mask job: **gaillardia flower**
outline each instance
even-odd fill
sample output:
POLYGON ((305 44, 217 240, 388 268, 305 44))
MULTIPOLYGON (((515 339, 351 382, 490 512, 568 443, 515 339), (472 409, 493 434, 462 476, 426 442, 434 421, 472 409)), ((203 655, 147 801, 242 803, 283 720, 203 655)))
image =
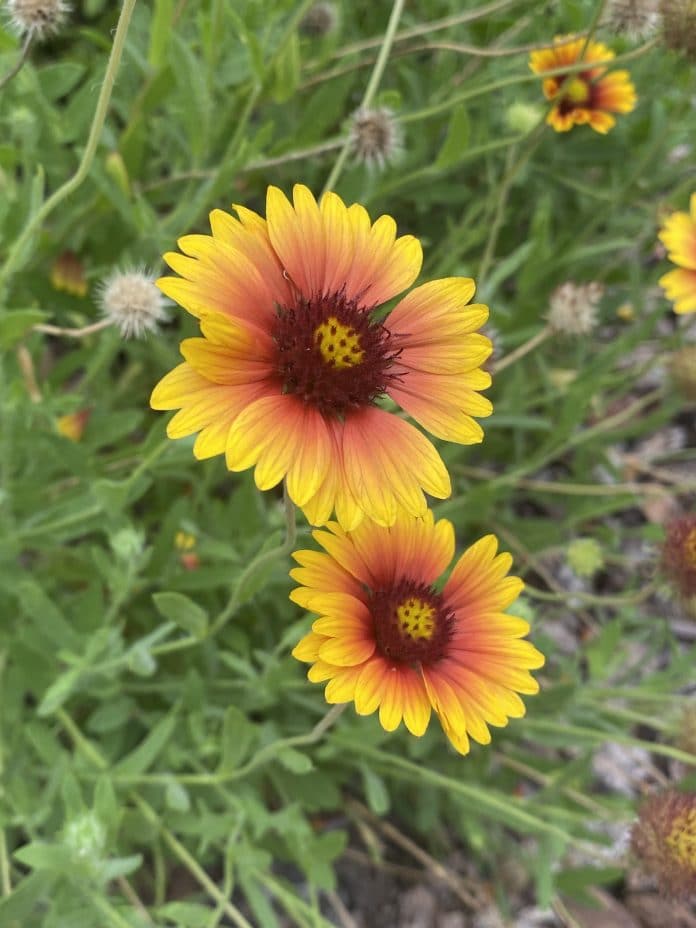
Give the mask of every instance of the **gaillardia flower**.
POLYGON ((662 550, 661 562, 663 571, 690 610, 696 615, 696 514, 687 514, 674 519, 667 524, 665 541, 662 550))
POLYGON ((520 640, 530 630, 527 622, 504 612, 524 587, 520 578, 506 576, 511 565, 510 554, 497 554, 497 540, 492 534, 482 538, 461 556, 441 591, 437 581, 451 563, 455 546, 453 525, 445 519, 435 522, 429 509, 422 519, 400 514, 392 528, 380 527, 367 520, 348 533, 335 522, 313 536, 327 553, 305 550, 293 554, 300 565, 290 575, 302 585, 291 592, 291 600, 320 616, 292 653, 298 660, 313 663, 307 675, 312 682, 329 681, 324 695, 329 703, 354 702, 357 713, 365 716, 379 709, 379 721, 386 731, 396 730, 403 718, 406 728, 417 737, 425 732, 434 709, 452 745, 463 755, 469 751, 469 736, 483 745, 491 741, 488 725, 505 726, 509 718, 524 716, 525 706, 517 693, 536 694, 538 685, 528 670, 543 666, 545 657, 527 641, 520 640))
POLYGON ((666 295, 674 304, 674 310, 677 314, 696 312, 696 193, 692 193, 690 200, 690 212, 677 211, 671 214, 665 221, 659 234, 660 239, 667 249, 669 260, 678 265, 677 269, 671 271, 661 277, 659 283, 666 295))
POLYGON ((607 73, 606 67, 593 67, 592 63, 613 58, 615 53, 602 43, 586 42, 586 38, 568 39, 560 37, 555 39, 552 47, 531 51, 529 64, 532 71, 538 74, 587 61, 587 68, 566 75, 562 74, 546 77, 543 82, 543 91, 546 98, 555 102, 545 121, 559 132, 569 131, 574 125, 588 124, 597 132, 605 134, 615 125, 614 113, 629 113, 635 106, 637 98, 628 71, 622 70, 607 73))
POLYGON ((638 820, 632 829, 631 838, 631 848, 640 860, 645 870, 656 877, 660 889, 669 896, 686 898, 696 892, 696 793, 670 789, 650 796, 641 804, 638 820))
POLYGON ((402 299, 386 318, 374 311, 411 285, 421 269, 422 251, 418 240, 408 235, 397 238, 394 219, 383 215, 373 224, 362 205, 347 206, 333 193, 324 194, 319 205, 305 186, 294 187, 294 207, 276 187, 268 188, 266 220, 242 206, 235 207, 238 218, 216 209, 211 215, 212 236, 190 235, 178 240, 184 254, 166 254, 165 259, 182 278, 165 277, 158 282, 161 289, 199 319, 203 337, 185 340, 180 347, 186 361, 165 376, 154 391, 150 402, 155 409, 181 408, 168 425, 168 436, 176 438, 198 432, 193 454, 200 459, 224 453, 231 472, 254 467, 258 489, 269 489, 285 478, 288 494, 313 525, 325 524, 333 510, 344 529, 353 529, 366 514, 380 524, 392 525, 400 508, 419 516, 426 512, 425 492, 442 499, 451 493, 449 476, 436 449, 416 427, 379 405, 386 394, 435 437, 466 444, 480 442, 484 433, 471 416, 488 416, 493 408, 477 391, 490 385, 490 376, 479 368, 492 351, 491 341, 475 331, 488 319, 487 306, 468 304, 476 288, 469 278, 449 278, 420 285, 402 299))

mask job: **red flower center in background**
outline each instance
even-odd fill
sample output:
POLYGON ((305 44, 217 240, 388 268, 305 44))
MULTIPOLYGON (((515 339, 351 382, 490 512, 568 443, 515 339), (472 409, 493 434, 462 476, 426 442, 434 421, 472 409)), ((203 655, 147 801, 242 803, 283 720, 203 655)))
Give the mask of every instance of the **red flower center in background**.
POLYGON ((278 307, 272 333, 277 350, 276 369, 282 381, 284 393, 296 395, 326 416, 343 417, 347 410, 370 406, 399 376, 388 372, 399 351, 390 347, 391 335, 382 324, 373 320, 368 310, 361 308, 356 299, 348 300, 343 293, 307 298, 300 296, 293 307, 278 307))
POLYGON ((684 553, 686 562, 696 571, 696 528, 693 528, 684 540, 684 553))
POLYGON ((407 664, 431 664, 444 656, 452 633, 453 614, 445 608, 441 596, 426 585, 403 579, 390 590, 373 593, 370 597, 370 609, 374 622, 376 645, 383 656, 392 661, 407 664))

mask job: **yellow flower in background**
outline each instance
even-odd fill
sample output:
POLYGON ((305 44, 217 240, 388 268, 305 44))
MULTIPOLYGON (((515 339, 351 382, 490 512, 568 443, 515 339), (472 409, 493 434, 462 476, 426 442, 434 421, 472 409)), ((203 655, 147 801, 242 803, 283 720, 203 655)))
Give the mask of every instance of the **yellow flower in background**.
POLYGON ((51 268, 50 277, 51 283, 54 289, 66 292, 73 296, 82 297, 86 296, 88 287, 84 272, 84 266, 76 254, 67 249, 56 258, 51 268))
POLYGON ((669 259, 679 267, 660 277, 659 283, 666 295, 673 303, 674 310, 677 314, 696 312, 696 193, 692 193, 690 200, 690 213, 679 211, 671 214, 665 221, 659 234, 660 239, 667 249, 669 259))
POLYGON ((479 368, 492 351, 491 341, 477 332, 489 316, 487 306, 469 304, 476 286, 469 278, 450 278, 423 284, 404 297, 386 318, 373 312, 413 284, 422 266, 422 245, 411 235, 396 237, 396 222, 385 214, 372 223, 365 208, 357 204, 347 207, 337 195, 328 192, 318 204, 306 186, 295 185, 292 205, 277 187, 268 188, 266 219, 239 205, 236 217, 217 209, 211 215, 212 235, 188 235, 178 241, 183 254, 169 253, 164 258, 180 276, 160 279, 159 288, 199 319, 202 337, 184 340, 180 349, 186 361, 165 376, 153 392, 150 404, 156 409, 179 409, 167 428, 171 439, 198 433, 193 452, 199 460, 224 453, 231 472, 254 467, 257 487, 266 491, 285 479, 289 496, 313 525, 325 524, 333 512, 344 529, 354 529, 367 514, 379 524, 392 525, 400 508, 414 515, 426 514, 425 492, 442 499, 451 493, 449 475, 435 447, 416 427, 379 405, 387 395, 436 437, 465 444, 480 442, 484 433, 473 417, 489 416, 492 404, 477 392, 490 386, 490 375, 479 368))
POLYGON ((532 71, 538 74, 572 65, 585 60, 589 63, 587 69, 566 75, 562 74, 546 77, 543 82, 543 91, 546 99, 555 102, 545 121, 559 132, 567 132, 576 125, 588 124, 597 132, 605 134, 615 125, 614 113, 628 113, 634 109, 637 97, 628 71, 622 70, 607 73, 606 67, 593 67, 592 62, 607 60, 614 57, 614 52, 602 43, 592 42, 587 43, 585 38, 572 39, 556 38, 553 47, 531 51, 529 64, 532 71))
POLYGON ((421 520, 402 513, 390 529, 365 520, 355 531, 345 532, 337 523, 330 523, 327 531, 315 531, 314 538, 327 552, 299 551, 293 555, 300 565, 290 575, 302 585, 291 593, 292 600, 320 617, 292 653, 297 659, 313 664, 307 675, 312 682, 329 681, 324 694, 328 703, 354 702, 357 713, 367 715, 379 710, 380 725, 391 732, 402 722, 417 737, 426 731, 433 709, 453 746, 463 755, 469 751, 469 737, 484 745, 490 741, 489 725, 505 726, 509 719, 523 716, 526 709, 518 694, 536 694, 539 686, 528 671, 543 666, 545 657, 522 637, 530 630, 526 621, 504 613, 524 587, 519 578, 507 576, 512 560, 509 554, 497 554, 497 539, 492 534, 481 539, 460 557, 441 593, 436 582, 450 566, 455 548, 453 525, 445 519, 435 522, 430 509, 421 520))
POLYGON ((79 411, 58 417, 55 424, 57 430, 60 435, 74 442, 80 442, 91 415, 91 409, 87 408, 79 411))

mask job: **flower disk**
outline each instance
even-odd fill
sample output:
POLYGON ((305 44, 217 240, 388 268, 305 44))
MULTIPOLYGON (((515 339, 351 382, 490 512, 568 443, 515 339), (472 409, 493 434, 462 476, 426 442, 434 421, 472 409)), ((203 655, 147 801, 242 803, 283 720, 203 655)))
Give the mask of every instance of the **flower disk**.
POLYGON ((380 723, 388 732, 396 729, 402 720, 413 735, 423 735, 434 709, 452 745, 463 755, 469 751, 469 736, 483 745, 490 741, 489 725, 506 726, 508 719, 524 716, 525 707, 518 694, 535 694, 539 686, 528 671, 543 666, 544 656, 523 639, 529 629, 527 622, 503 612, 521 592, 523 581, 506 575, 512 563, 509 554, 497 554, 497 541, 492 534, 481 539, 460 557, 441 593, 434 584, 453 560, 455 532, 447 520, 434 521, 430 510, 422 519, 402 514, 389 529, 366 521, 350 533, 331 522, 327 531, 316 531, 313 536, 325 551, 297 551, 293 557, 301 565, 290 573, 301 585, 291 593, 291 600, 319 615, 310 632, 293 650, 295 658, 312 664, 307 676, 314 682, 328 681, 325 694, 328 703, 354 702, 356 711, 363 716, 379 710, 380 723))
POLYGON ((632 829, 631 846, 646 871, 656 877, 660 889, 667 895, 678 898, 687 898, 696 891, 696 793, 670 789, 650 796, 641 803, 638 820, 632 829))
POLYGON ((438 452, 418 428, 379 406, 387 395, 434 437, 465 444, 481 442, 484 433, 474 418, 491 414, 491 403, 478 393, 490 385, 490 375, 479 368, 493 350, 489 339, 478 333, 488 316, 487 307, 470 303, 476 286, 467 277, 436 280, 412 289, 387 316, 378 308, 412 285, 423 263, 420 243, 412 236, 397 237, 395 220, 385 215, 372 222, 362 205, 346 206, 338 196, 328 192, 318 204, 306 186, 295 185, 292 205, 278 188, 268 188, 266 220, 242 206, 235 207, 238 217, 216 210, 211 215, 212 236, 188 235, 178 241, 183 254, 169 253, 164 258, 180 276, 160 279, 159 288, 199 319, 202 338, 187 339, 180 345, 185 362, 166 375, 153 392, 150 404, 156 409, 179 409, 167 428, 172 439, 198 433, 193 452, 199 459, 224 454, 232 472, 254 467, 257 487, 267 490, 285 479, 289 496, 313 525, 324 525, 334 512, 343 529, 354 529, 367 515, 381 525, 392 525, 401 509, 420 517, 427 511, 425 493, 443 499, 451 493, 449 477, 438 452))
POLYGON ((679 267, 660 277, 659 283, 666 295, 673 303, 674 312, 679 314, 696 312, 696 192, 690 198, 690 213, 679 211, 671 214, 664 223, 659 234, 660 239, 667 249, 669 260, 679 267))
POLYGON ((557 37, 552 47, 531 51, 529 64, 532 71, 538 74, 574 65, 581 61, 587 61, 588 67, 584 70, 547 77, 543 82, 543 91, 547 100, 555 101, 546 121, 558 132, 567 132, 576 125, 588 124, 597 132, 605 134, 614 126, 616 121, 612 113, 627 113, 633 110, 637 100, 635 89, 630 80, 629 72, 623 70, 607 73, 606 67, 593 67, 592 62, 605 61, 614 57, 614 53, 602 43, 586 42, 585 38, 573 39, 557 37))

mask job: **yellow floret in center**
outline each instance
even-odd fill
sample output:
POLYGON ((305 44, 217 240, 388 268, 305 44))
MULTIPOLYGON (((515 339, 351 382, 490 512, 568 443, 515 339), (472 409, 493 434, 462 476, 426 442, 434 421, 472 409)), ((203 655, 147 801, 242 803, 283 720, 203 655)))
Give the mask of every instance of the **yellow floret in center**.
POLYGON ((420 639, 430 639, 435 631, 436 611, 433 606, 416 597, 411 597, 396 608, 397 622, 402 633, 415 640, 420 639))
POLYGON ((580 104, 587 103, 590 98, 590 89, 588 83, 581 78, 575 77, 565 82, 562 89, 564 98, 568 101, 574 104, 580 104))
POLYGON ((680 864, 696 872, 696 808, 692 808, 675 817, 669 834, 666 839, 666 843, 670 849, 674 858, 678 860, 680 864))
POLYGON ((360 364, 365 353, 360 346, 360 338, 353 328, 342 323, 335 317, 330 316, 315 329, 314 336, 315 343, 324 361, 337 368, 347 368, 360 364))
POLYGON ((683 544, 683 550, 685 559, 690 566, 696 569, 696 528, 693 528, 686 537, 683 544))

